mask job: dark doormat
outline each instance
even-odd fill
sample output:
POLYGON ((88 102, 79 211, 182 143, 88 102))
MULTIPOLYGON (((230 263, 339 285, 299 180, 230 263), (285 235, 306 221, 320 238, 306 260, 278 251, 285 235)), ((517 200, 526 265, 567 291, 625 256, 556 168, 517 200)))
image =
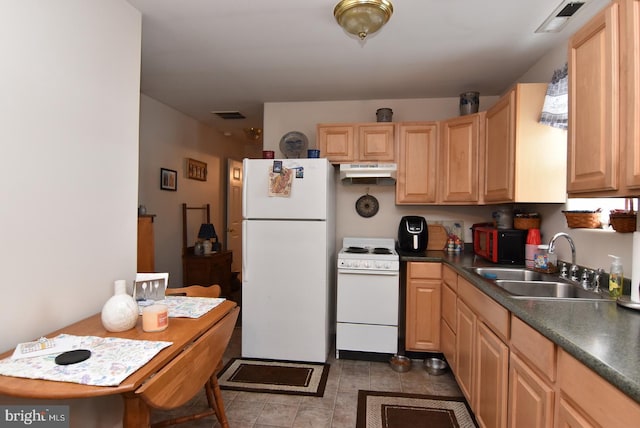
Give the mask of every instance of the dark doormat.
POLYGON ((358 394, 358 403, 356 428, 395 428, 418 427, 441 428, 478 428, 475 419, 466 401, 460 397, 447 397, 391 392, 368 391, 360 390, 358 394))
POLYGON ((220 387, 223 389, 256 392, 316 396, 323 396, 329 371, 330 364, 281 361, 240 358, 235 358, 230 361, 218 375, 220 387))

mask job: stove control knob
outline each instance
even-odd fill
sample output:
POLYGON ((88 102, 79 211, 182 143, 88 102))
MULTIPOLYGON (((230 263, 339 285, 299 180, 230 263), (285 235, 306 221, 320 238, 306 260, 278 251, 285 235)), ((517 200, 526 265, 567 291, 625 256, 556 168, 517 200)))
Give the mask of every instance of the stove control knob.
POLYGON ((375 262, 375 267, 378 269, 382 268, 383 266, 382 262, 378 261, 375 262))
POLYGON ((368 261, 364 261, 363 263, 363 267, 365 268, 369 268, 370 267, 370 263, 368 261))

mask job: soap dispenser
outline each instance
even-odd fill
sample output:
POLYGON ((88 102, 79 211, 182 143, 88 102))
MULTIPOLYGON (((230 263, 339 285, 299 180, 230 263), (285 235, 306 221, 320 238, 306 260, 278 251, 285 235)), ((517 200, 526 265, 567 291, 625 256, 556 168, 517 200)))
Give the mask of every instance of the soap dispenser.
POLYGON ((613 259, 611 265, 610 269, 609 282, 609 292, 610 296, 616 298, 622 296, 623 282, 623 267, 620 261, 620 257, 613 255, 608 255, 613 259))

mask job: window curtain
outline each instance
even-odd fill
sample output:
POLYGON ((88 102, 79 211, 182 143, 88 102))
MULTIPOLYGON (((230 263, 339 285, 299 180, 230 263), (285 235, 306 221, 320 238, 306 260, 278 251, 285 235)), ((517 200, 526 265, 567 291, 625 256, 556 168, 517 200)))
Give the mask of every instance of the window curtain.
POLYGON ((551 82, 548 85, 544 103, 539 122, 546 125, 566 130, 568 127, 568 66, 566 63, 563 67, 554 71, 551 82))

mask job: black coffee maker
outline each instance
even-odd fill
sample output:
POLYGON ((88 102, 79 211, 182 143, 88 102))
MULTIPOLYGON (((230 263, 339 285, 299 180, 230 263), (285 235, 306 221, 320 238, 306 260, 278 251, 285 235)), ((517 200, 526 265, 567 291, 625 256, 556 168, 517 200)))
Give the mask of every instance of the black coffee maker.
POLYGON ((418 216, 404 216, 401 220, 398 229, 398 246, 400 250, 414 252, 422 252, 426 250, 428 242, 428 228, 425 218, 418 216))

